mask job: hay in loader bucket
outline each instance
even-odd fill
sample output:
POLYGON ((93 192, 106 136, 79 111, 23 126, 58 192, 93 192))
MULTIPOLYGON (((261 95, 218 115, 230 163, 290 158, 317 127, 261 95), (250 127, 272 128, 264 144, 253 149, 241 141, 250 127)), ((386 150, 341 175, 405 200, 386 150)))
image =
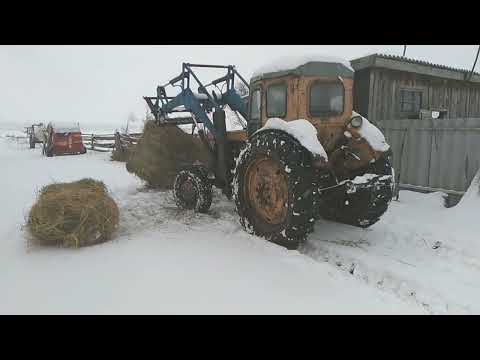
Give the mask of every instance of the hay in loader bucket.
POLYGON ((210 160, 208 148, 202 142, 199 138, 188 134, 178 127, 174 125, 167 125, 159 126, 153 121, 146 121, 144 131, 136 146, 132 147, 129 151, 127 158, 126 167, 129 172, 133 173, 146 182, 149 186, 167 189, 171 189, 177 172, 184 166, 198 161, 208 166, 210 160))
POLYGON ((40 191, 37 201, 30 210, 27 222, 27 228, 33 237, 32 242, 42 245, 49 245, 71 247, 80 247, 105 242, 111 238, 119 223, 119 211, 115 202, 110 196, 104 183, 89 178, 69 183, 56 183, 45 186, 40 191))

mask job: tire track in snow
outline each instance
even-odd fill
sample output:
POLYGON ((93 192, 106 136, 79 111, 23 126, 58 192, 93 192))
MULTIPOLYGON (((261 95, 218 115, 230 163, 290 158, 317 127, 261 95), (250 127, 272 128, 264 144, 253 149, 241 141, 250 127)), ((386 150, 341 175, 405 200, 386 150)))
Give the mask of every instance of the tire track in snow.
POLYGON ((239 230, 241 226, 237 223, 233 209, 233 205, 228 202, 219 191, 214 191, 212 206, 207 214, 197 213, 193 211, 179 209, 176 205, 171 190, 164 190, 160 191, 155 189, 139 188, 115 194, 115 198, 119 205, 120 209, 121 225, 119 231, 119 235, 126 235, 131 237, 141 231, 149 229, 159 229, 174 225, 183 227, 190 231, 195 227, 206 226, 210 229, 215 228, 225 232, 231 231, 233 228, 239 230))
MULTIPOLYGON (((475 311, 469 304, 449 296, 425 282, 425 267, 430 266, 429 261, 433 261, 434 269, 447 272, 453 258, 463 266, 478 271, 480 267, 477 259, 457 255, 454 250, 445 245, 449 241, 442 239, 440 248, 432 248, 439 239, 427 227, 423 228, 415 224, 396 220, 397 215, 394 206, 391 214, 369 229, 360 229, 321 220, 317 222, 315 231, 300 250, 300 254, 320 262, 327 262, 338 270, 349 273, 357 280, 394 295, 401 300, 419 307, 432 314, 459 313, 470 313, 475 311), (448 269, 440 269, 443 262, 448 269)), ((144 188, 139 188, 116 194, 121 210, 121 222, 120 235, 127 235, 130 239, 140 232, 147 229, 170 230, 178 226, 178 231, 218 231, 227 234, 244 233, 237 219, 233 204, 215 189, 212 206, 208 214, 201 214, 178 209, 175 204, 171 191, 161 191, 144 188)), ((245 234, 245 239, 254 243, 265 241, 245 234)), ((480 286, 473 281, 470 287, 480 286)))
MULTIPOLYGON (((365 230, 321 220, 316 225, 316 230, 300 250, 305 255, 321 261, 326 261, 336 266, 341 270, 349 273, 355 278, 377 288, 392 293, 402 300, 422 307, 431 314, 445 314, 449 313, 464 314, 475 312, 471 306, 476 300, 451 296, 450 292, 436 288, 438 281, 431 283, 430 278, 437 271, 436 276, 450 275, 448 280, 454 280, 454 276, 449 273, 453 265, 457 267, 466 264, 465 259, 454 255, 454 250, 445 246, 435 249, 428 245, 433 244, 437 241, 434 235, 422 231, 421 227, 405 223, 400 226, 393 226, 387 217, 384 221, 365 230)), ((477 269, 465 265, 466 271, 475 273, 477 269)), ((456 291, 452 283, 452 296, 456 291)), ((479 285, 474 283, 472 287, 479 285)))

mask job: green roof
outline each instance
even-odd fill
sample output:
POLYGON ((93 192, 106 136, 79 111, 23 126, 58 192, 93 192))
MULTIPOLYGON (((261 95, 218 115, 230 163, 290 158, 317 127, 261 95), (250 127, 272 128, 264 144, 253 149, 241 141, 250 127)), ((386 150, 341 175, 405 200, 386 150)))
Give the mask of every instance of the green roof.
POLYGON ((250 82, 254 82, 263 79, 269 79, 291 75, 304 76, 317 76, 332 77, 353 78, 354 72, 351 68, 340 62, 310 61, 296 66, 282 68, 281 66, 272 66, 270 69, 267 67, 253 74, 250 82))

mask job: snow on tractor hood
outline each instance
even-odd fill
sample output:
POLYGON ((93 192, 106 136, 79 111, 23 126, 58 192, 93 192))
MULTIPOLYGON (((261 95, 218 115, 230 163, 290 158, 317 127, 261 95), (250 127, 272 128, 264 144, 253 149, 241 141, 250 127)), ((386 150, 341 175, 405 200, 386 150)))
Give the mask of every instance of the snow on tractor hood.
POLYGON ((317 130, 310 122, 304 119, 300 119, 287 122, 279 118, 269 118, 264 126, 255 132, 258 133, 265 130, 272 129, 281 130, 289 134, 301 143, 301 145, 314 154, 318 155, 326 161, 328 160, 327 154, 317 137, 317 130))
POLYGON ((364 117, 352 110, 352 117, 356 116, 360 116, 362 119, 362 125, 357 130, 360 135, 366 140, 375 151, 386 152, 390 147, 388 143, 387 143, 383 134, 376 126, 371 123, 364 117))

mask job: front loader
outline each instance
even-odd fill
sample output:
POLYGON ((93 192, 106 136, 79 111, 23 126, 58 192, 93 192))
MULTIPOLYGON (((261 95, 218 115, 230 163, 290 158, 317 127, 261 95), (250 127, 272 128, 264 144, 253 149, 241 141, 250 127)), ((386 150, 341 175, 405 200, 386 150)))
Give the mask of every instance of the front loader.
POLYGON ((174 182, 174 198, 179 207, 206 213, 209 209, 212 201, 212 186, 218 187, 229 199, 233 198, 240 222, 246 231, 291 249, 296 249, 312 230, 316 219, 323 218, 361 227, 367 227, 377 222, 387 209, 393 195, 394 175, 390 160, 390 149, 379 129, 352 109, 353 70, 342 62, 322 60, 299 63, 280 70, 276 67, 264 70, 253 76, 249 83, 238 73, 234 66, 183 64, 181 74, 165 84, 157 87, 157 96, 144 97, 159 127, 193 124, 211 156, 211 164, 191 164, 178 173, 174 182), (243 130, 227 131, 225 113, 226 106, 246 121, 243 130), (202 83, 195 71, 199 68, 221 69, 227 73, 207 84, 202 83), (249 88, 248 97, 241 97, 234 86, 236 78, 249 88), (167 95, 167 87, 177 87, 180 91, 172 96, 167 95), (188 116, 178 116, 182 112, 188 116))

